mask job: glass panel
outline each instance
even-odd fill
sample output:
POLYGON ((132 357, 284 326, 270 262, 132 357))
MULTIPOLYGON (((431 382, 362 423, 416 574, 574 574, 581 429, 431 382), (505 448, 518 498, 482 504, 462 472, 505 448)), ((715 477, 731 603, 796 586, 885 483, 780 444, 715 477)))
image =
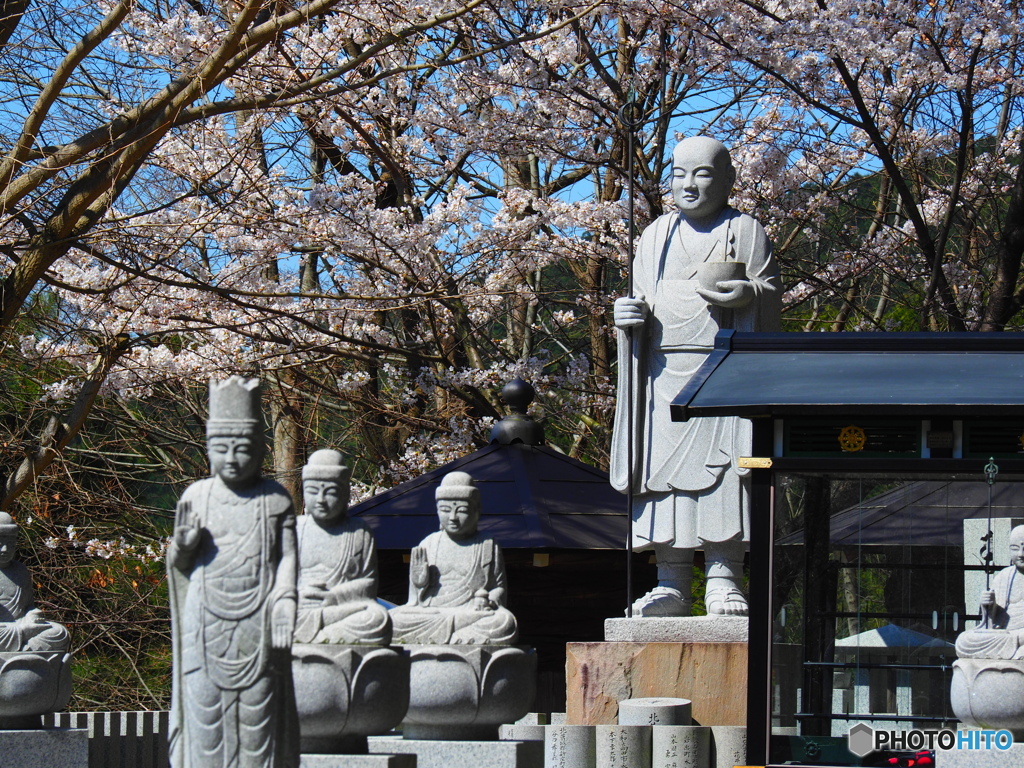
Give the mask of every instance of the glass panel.
MULTIPOLYGON (((955 728, 957 723, 948 703, 955 637, 978 618, 978 598, 986 582, 980 540, 987 529, 989 487, 980 471, 976 478, 954 478, 800 474, 776 474, 773 593, 774 637, 772 657, 773 712, 770 757, 772 763, 860 765, 860 760, 845 748, 849 727, 864 721, 875 729, 896 730, 955 728)), ((1024 484, 1000 480, 992 490, 995 567, 1008 564, 1008 532, 1024 514, 1024 484)))

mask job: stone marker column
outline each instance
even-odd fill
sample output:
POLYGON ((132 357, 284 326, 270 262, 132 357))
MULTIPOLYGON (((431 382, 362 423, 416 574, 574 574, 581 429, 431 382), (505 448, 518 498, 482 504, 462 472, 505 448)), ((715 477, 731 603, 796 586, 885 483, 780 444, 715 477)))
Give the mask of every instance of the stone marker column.
POLYGON ((596 730, 596 768, 651 768, 651 725, 597 725, 596 730))
POLYGON ((705 726, 677 725, 664 725, 653 728, 652 745, 652 768, 710 768, 710 728, 705 726))
POLYGON ((595 726, 573 725, 545 726, 544 768, 596 768, 596 741, 595 726))
POLYGON ((629 699, 620 701, 618 711, 618 724, 623 725, 690 725, 692 721, 691 716, 692 703, 689 699, 666 697, 652 697, 629 699))
POLYGON ((710 764, 712 768, 734 768, 734 766, 747 764, 747 737, 746 728, 742 726, 711 726, 711 757, 710 764))

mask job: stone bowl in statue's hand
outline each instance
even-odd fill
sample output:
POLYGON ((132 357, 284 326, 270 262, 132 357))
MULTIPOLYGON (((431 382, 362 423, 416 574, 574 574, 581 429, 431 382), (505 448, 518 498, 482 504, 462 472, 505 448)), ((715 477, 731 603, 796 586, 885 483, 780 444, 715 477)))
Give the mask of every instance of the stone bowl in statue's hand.
POLYGON ((733 261, 725 262, 706 262, 697 266, 697 277, 702 289, 709 292, 720 292, 719 283, 738 280, 744 280, 746 276, 746 266, 743 262, 733 261))

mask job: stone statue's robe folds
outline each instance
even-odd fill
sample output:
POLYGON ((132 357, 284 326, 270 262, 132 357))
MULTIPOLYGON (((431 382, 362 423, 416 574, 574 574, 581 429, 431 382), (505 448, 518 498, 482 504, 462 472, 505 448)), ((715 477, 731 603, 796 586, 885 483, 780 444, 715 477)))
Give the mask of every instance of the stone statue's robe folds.
POLYGON ((727 206, 710 232, 695 234, 680 213, 663 214, 643 232, 633 264, 635 295, 647 302, 650 311, 645 325, 634 330, 631 347, 626 332, 618 331, 619 367, 618 404, 612 440, 611 483, 619 491, 627 490, 627 392, 625 370, 633 371, 634 549, 646 549, 657 543, 685 549, 700 549, 704 542, 749 541, 749 471, 736 467, 734 459, 750 450, 750 422, 736 417, 699 418, 684 422, 672 422, 669 407, 711 351, 719 329, 768 332, 779 330, 781 285, 770 242, 758 221, 727 206), (743 261, 755 298, 744 307, 732 310, 710 305, 696 293, 699 264, 720 261, 743 261))
POLYGON ((323 528, 307 514, 298 518, 299 590, 300 599, 294 640, 299 643, 388 644, 391 636, 390 620, 386 609, 376 602, 377 562, 375 543, 370 528, 361 520, 346 518, 342 523, 323 528), (304 588, 312 584, 325 585, 327 593, 324 600, 310 601, 302 598, 304 588))
POLYGON ((990 619, 988 628, 973 628, 960 634, 955 643, 958 656, 964 658, 1005 659, 1024 659, 1024 574, 1020 574, 1014 565, 1001 569, 992 579, 991 588, 995 593, 997 604, 990 609, 990 619))
POLYGON ((21 562, 14 561, 7 567, 0 570, 0 652, 30 651, 34 652, 67 651, 70 644, 69 634, 63 625, 46 620, 40 611, 34 608, 33 588, 29 571, 21 562))
POLYGON ((235 491, 215 477, 192 484, 182 497, 182 503, 189 502, 202 533, 199 545, 193 552, 182 552, 172 543, 168 555, 172 610, 174 679, 170 738, 172 768, 297 768, 299 761, 298 726, 288 650, 274 650, 271 645, 271 617, 275 603, 282 598, 295 600, 294 513, 289 493, 275 481, 265 479, 235 491), (283 551, 291 546, 291 558, 283 551))
POLYGON ((506 577, 501 549, 495 541, 478 532, 468 539, 454 540, 440 530, 425 538, 420 546, 426 550, 430 576, 428 585, 420 589, 411 583, 408 605, 391 609, 395 642, 411 644, 511 644, 517 636, 517 624, 514 615, 502 605, 488 610, 473 609, 474 595, 480 590, 506 590, 506 577))

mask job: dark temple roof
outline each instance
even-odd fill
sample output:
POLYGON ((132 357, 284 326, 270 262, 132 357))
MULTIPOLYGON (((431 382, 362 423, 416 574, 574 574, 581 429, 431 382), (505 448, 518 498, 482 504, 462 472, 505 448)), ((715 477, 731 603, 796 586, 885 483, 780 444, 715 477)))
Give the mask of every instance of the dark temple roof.
POLYGON ((611 549, 624 548, 627 529, 625 496, 611 489, 607 474, 544 445, 528 445, 516 442, 504 445, 495 443, 378 495, 351 508, 349 514, 365 521, 373 528, 378 548, 384 549, 410 549, 438 528, 434 492, 445 474, 457 470, 471 474, 481 492, 482 508, 480 530, 492 537, 504 548, 528 548, 611 549))
POLYGON ((717 336, 715 349, 671 405, 673 420, 683 421, 696 416, 735 415, 748 417, 843 414, 923 416, 1024 415, 1024 333, 741 333, 723 330, 717 336))

